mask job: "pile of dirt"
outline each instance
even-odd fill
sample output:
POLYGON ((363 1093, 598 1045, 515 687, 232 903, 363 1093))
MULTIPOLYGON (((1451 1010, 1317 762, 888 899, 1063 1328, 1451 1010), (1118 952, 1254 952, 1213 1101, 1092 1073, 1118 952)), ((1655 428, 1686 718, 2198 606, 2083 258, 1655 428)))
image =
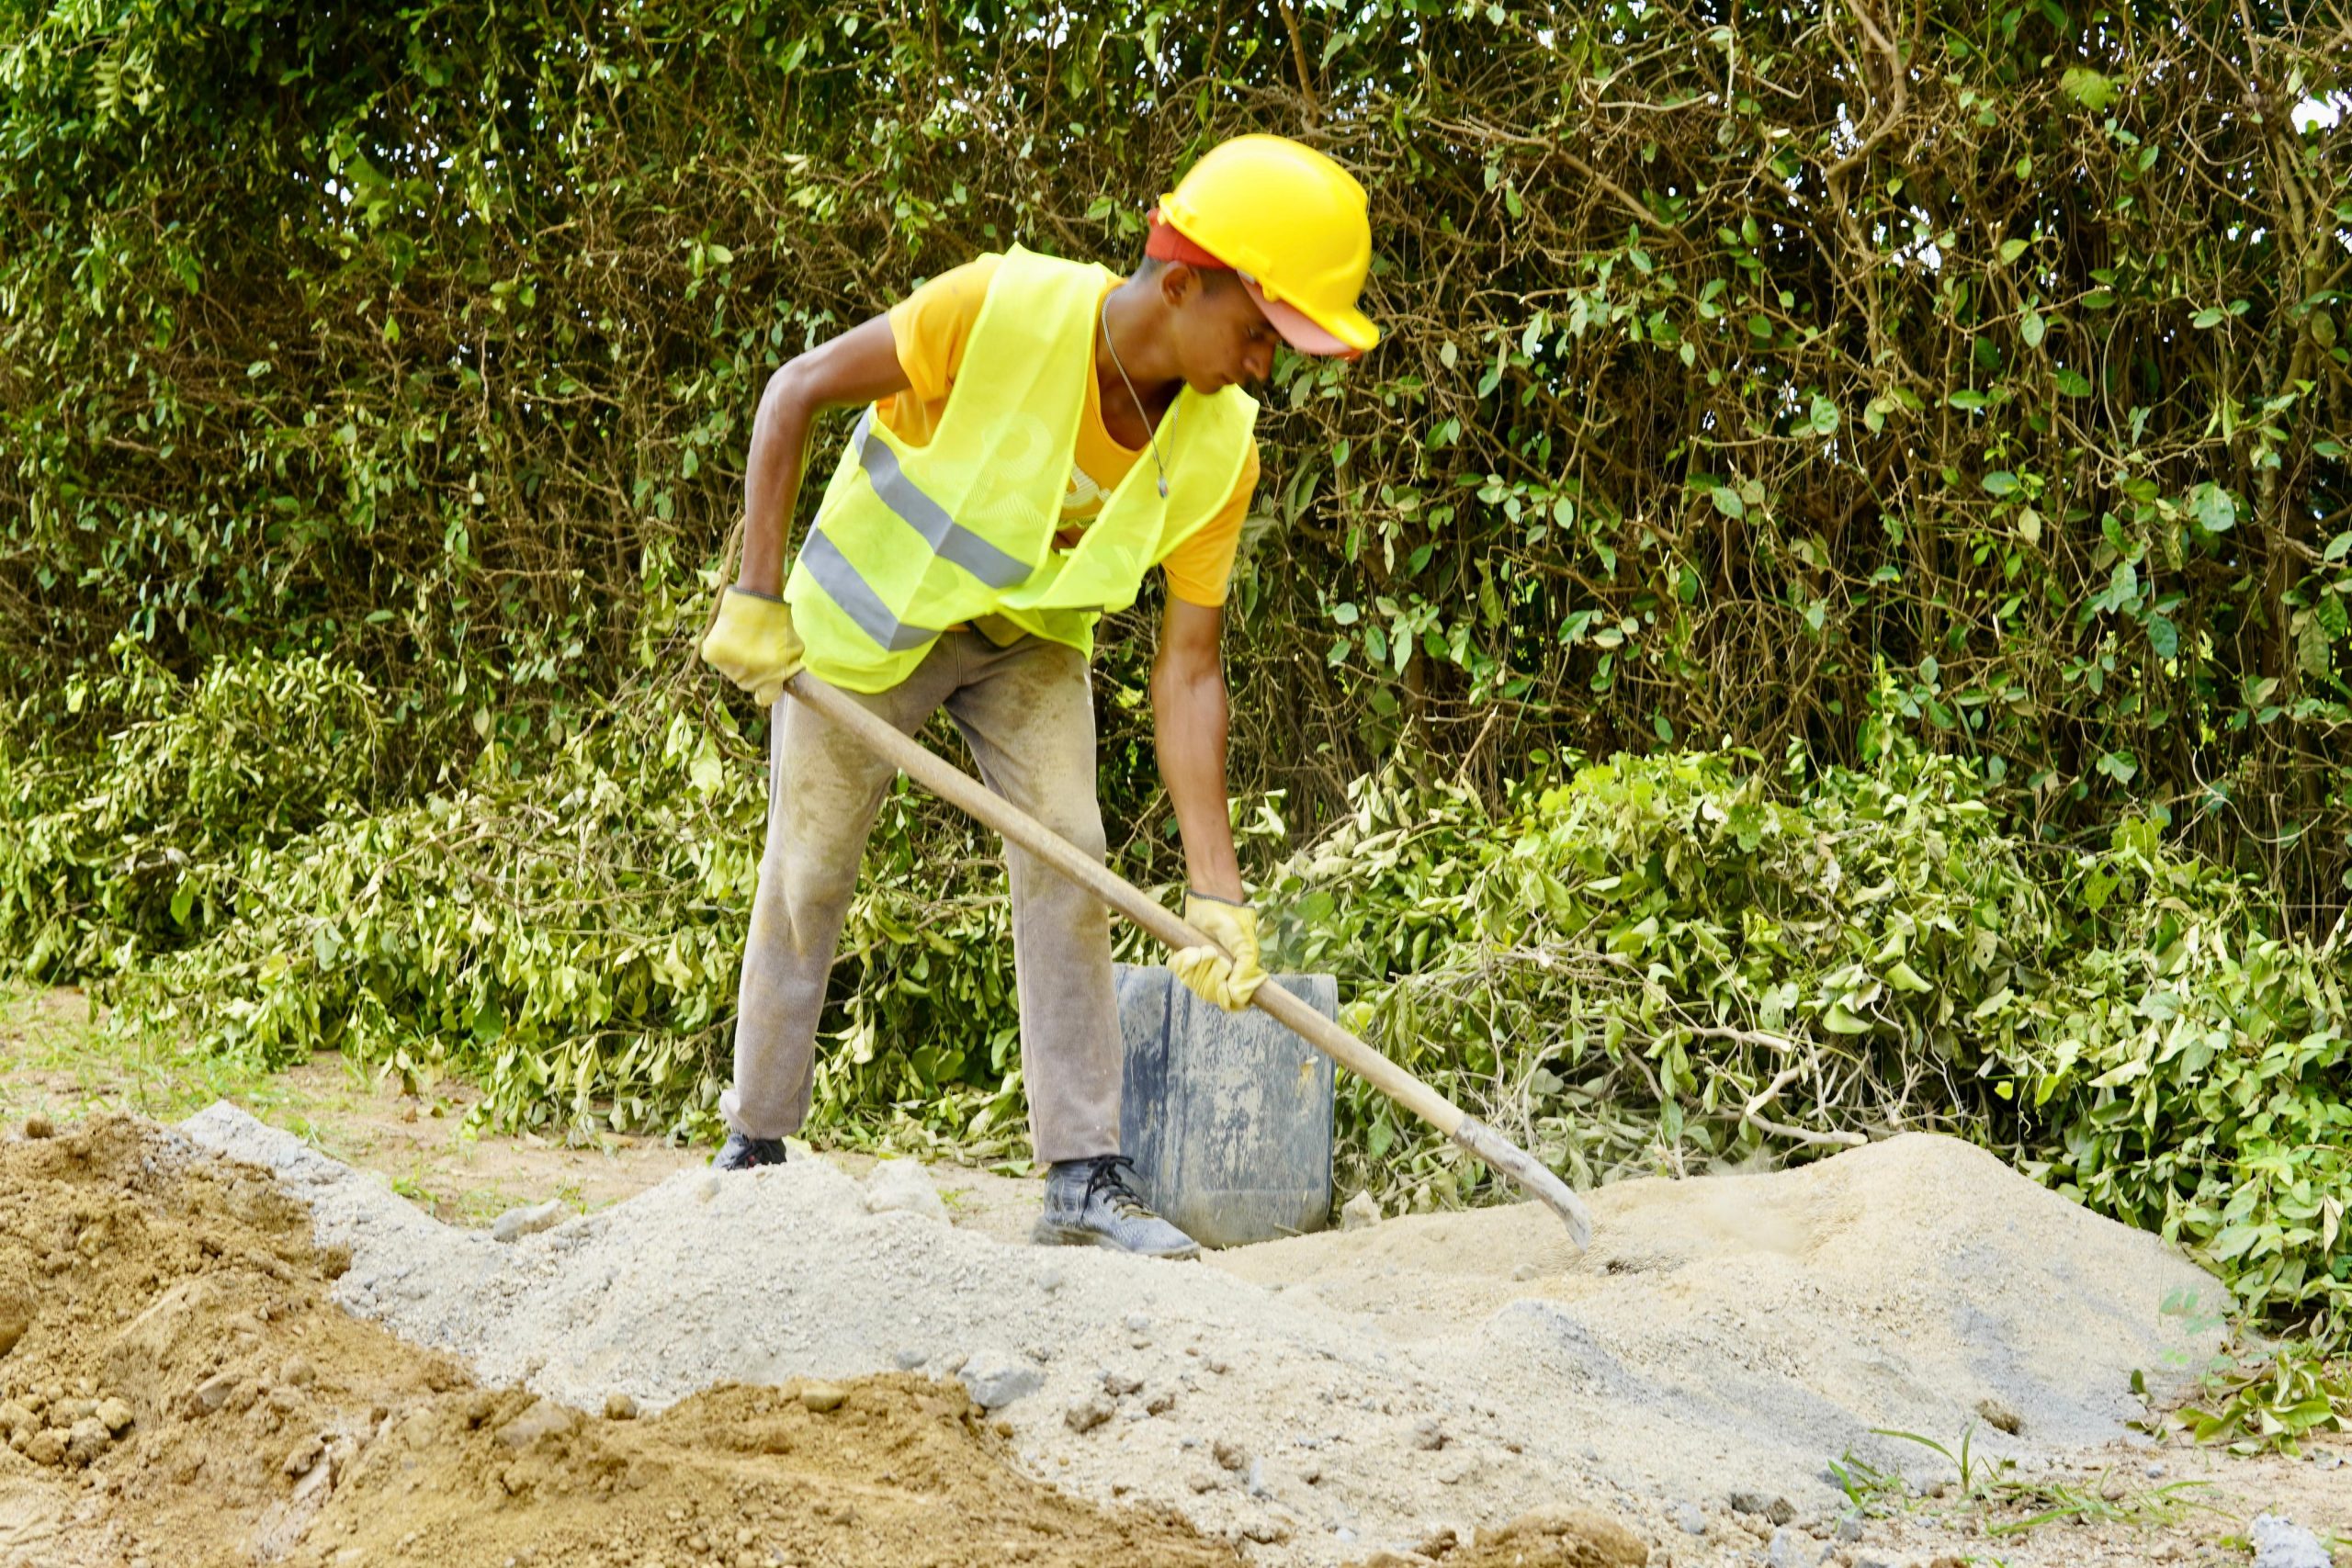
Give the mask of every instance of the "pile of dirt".
POLYGON ((617 1400, 607 1414, 580 1412, 518 1388, 481 1387, 461 1362, 350 1316, 329 1298, 348 1256, 313 1245, 311 1214, 259 1170, 197 1150, 175 1133, 113 1116, 59 1135, 0 1141, 0 1563, 413 1563, 1047 1565, 1231 1563, 1233 1553, 1161 1514, 1098 1508, 1026 1478, 1010 1461, 1009 1433, 955 1385, 899 1373, 830 1385, 711 1388, 644 1419, 617 1400))
POLYGON ((508 1243, 439 1224, 368 1177, 221 1105, 185 1124, 191 1137, 268 1167, 313 1209, 322 1242, 352 1251, 337 1299, 495 1377, 590 1411, 616 1390, 654 1409, 711 1385, 907 1370, 958 1380, 1011 1428, 1023 1467, 1083 1497, 1163 1509, 1272 1564, 1330 1564, 1413 1551, 1444 1533, 1476 1545, 1533 1510, 1597 1506, 1678 1562, 1738 1561, 1781 1528, 1825 1546, 1843 1501, 1826 1469, 1846 1453, 1931 1480, 1941 1461, 1871 1428, 1894 1427, 1952 1440, 1990 1409, 2016 1432, 1978 1427, 1977 1452, 2030 1462, 2122 1436, 2133 1373, 2196 1363, 2207 1345, 2163 1310, 2167 1296, 2220 1287, 2152 1237, 2097 1217, 1954 1139, 1905 1136, 1792 1171, 1612 1186, 1593 1193, 1597 1244, 1579 1258, 1548 1213, 1533 1206, 1404 1219, 1177 1264, 1020 1245, 916 1211, 819 1157, 738 1176, 683 1171, 616 1206, 508 1243))

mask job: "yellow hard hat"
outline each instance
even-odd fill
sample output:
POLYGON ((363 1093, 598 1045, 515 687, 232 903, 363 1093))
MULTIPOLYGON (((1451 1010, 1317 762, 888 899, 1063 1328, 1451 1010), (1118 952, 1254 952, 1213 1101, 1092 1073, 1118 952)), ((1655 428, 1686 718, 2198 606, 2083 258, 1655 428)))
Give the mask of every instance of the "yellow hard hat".
POLYGON ((1372 255, 1367 196, 1362 185, 1334 160, 1292 139, 1253 133, 1227 141, 1204 153, 1159 203, 1149 254, 1237 270, 1271 322, 1294 346, 1309 353, 1356 355, 1378 342, 1379 330, 1356 306, 1372 255), (1169 244, 1162 238, 1169 230, 1192 244, 1169 244))

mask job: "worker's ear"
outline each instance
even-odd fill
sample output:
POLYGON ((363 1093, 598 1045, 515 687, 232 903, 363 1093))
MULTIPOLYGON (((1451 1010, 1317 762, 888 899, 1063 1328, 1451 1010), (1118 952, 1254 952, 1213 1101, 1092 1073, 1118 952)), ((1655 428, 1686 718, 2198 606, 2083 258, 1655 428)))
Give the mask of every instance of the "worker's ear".
POLYGON ((1203 289, 1203 280, 1199 271, 1184 262, 1170 262, 1161 268, 1159 281, 1164 301, 1171 308, 1181 308, 1203 289))

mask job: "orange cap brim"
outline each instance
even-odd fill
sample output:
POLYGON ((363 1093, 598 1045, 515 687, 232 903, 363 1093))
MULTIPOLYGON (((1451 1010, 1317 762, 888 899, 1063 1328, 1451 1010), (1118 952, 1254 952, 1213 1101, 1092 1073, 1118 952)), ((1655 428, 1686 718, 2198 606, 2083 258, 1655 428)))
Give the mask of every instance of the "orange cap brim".
POLYGON ((1255 279, 1245 274, 1236 274, 1268 321, 1293 348, 1303 354, 1323 356, 1335 356, 1352 361, 1361 357, 1361 351, 1345 343, 1295 307, 1267 298, 1255 279))

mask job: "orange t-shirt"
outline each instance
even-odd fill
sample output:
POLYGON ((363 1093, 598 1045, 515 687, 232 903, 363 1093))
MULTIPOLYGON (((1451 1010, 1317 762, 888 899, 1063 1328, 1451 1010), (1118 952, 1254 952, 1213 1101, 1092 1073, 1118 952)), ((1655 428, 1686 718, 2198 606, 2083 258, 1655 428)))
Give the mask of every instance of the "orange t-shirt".
MULTIPOLYGON (((888 312, 896 352, 910 382, 908 390, 876 404, 876 417, 900 440, 914 447, 927 444, 938 425, 989 284, 1002 259, 989 254, 941 275, 920 288, 888 312)), ((1189 604, 1214 608, 1225 604, 1241 527, 1261 471, 1254 437, 1234 489, 1212 520, 1178 547, 1162 564, 1171 593, 1189 604)), ((1062 513, 1064 543, 1100 513, 1110 495, 1137 460, 1148 460, 1149 453, 1122 446, 1112 438, 1102 422, 1098 381, 1090 374, 1062 513)))

